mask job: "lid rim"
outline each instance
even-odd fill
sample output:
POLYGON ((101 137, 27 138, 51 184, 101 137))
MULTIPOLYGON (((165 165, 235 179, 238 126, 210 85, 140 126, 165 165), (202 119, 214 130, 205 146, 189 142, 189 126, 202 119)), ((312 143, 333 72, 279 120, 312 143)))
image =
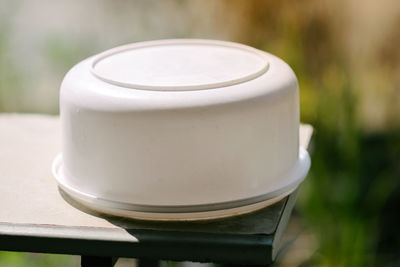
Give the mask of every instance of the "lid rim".
POLYGON ((224 41, 220 41, 201 39, 170 39, 166 40, 159 40, 134 43, 113 48, 105 51, 93 57, 90 67, 90 72, 93 76, 102 81, 117 86, 132 89, 154 91, 191 91, 211 89, 215 89, 223 87, 231 86, 250 81, 259 77, 266 73, 270 66, 269 62, 266 56, 263 52, 251 47, 245 45, 224 41), (256 55, 264 60, 264 66, 257 71, 240 77, 235 79, 194 85, 149 85, 118 81, 114 79, 105 77, 96 71, 96 65, 104 59, 111 56, 131 50, 149 47, 166 46, 171 46, 174 45, 201 45, 216 46, 239 49, 256 55))

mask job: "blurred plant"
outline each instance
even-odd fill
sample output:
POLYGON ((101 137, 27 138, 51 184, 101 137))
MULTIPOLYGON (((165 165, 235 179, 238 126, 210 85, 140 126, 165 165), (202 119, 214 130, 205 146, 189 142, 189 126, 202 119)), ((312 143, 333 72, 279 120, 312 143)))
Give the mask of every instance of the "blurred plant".
POLYGON ((0 266, 23 267, 27 266, 36 267, 51 267, 55 266, 60 267, 72 267, 79 266, 79 256, 59 255, 37 254, 26 253, 12 252, 0 252, 0 266))
MULTIPOLYGON (((9 16, 12 15, 12 8, 8 14, 9 15, 0 16, 0 113, 16 107, 21 107, 19 97, 21 93, 22 83, 23 85, 23 79, 20 71, 16 65, 14 59, 10 55, 11 46, 9 42, 9 38, 11 27, 9 24, 9 16)), ((18 111, 19 109, 14 110, 18 111)))
POLYGON ((73 66, 90 55, 95 53, 96 48, 91 40, 84 38, 77 40, 71 39, 71 37, 63 35, 55 35, 53 34, 45 39, 44 42, 43 54, 47 60, 47 63, 54 68, 56 68, 56 72, 63 75, 73 66))

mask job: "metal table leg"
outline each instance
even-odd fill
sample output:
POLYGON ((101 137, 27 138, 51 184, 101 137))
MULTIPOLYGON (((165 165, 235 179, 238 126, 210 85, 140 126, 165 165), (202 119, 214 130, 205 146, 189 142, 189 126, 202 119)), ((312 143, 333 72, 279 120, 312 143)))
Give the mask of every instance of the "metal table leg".
POLYGON ((84 267, 113 267, 117 261, 118 259, 119 258, 113 257, 106 257, 90 256, 86 256, 82 255, 81 258, 81 266, 84 267))
POLYGON ((160 266, 160 261, 156 260, 146 259, 137 259, 137 267, 156 267, 160 266))

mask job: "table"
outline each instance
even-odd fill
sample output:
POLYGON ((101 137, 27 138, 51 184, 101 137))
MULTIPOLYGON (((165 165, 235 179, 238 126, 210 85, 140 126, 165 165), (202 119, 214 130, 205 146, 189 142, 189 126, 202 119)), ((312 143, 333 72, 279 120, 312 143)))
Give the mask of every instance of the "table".
MULTIPOLYGON (((209 262, 228 264, 259 265, 268 265, 274 260, 279 250, 279 245, 296 199, 297 191, 276 204, 249 214, 226 219, 198 222, 149 222, 119 218, 96 213, 81 206, 60 191, 51 173, 51 163, 60 150, 60 139, 59 118, 55 116, 24 114, 2 114, 0 118, 0 206, 0 250, 80 255, 82 266, 113 266, 118 257, 140 258, 139 265, 155 265, 160 260, 209 262)), ((300 131, 301 146, 307 147, 312 133, 312 128, 308 125, 302 125, 300 131)))

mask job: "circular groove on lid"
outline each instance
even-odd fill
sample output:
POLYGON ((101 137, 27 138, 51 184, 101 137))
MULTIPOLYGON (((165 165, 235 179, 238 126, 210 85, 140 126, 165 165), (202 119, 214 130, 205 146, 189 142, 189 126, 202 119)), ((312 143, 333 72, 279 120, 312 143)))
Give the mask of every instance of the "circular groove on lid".
POLYGON ((98 78, 106 82, 119 86, 137 89, 164 91, 179 91, 208 89, 228 86, 248 81, 258 77, 266 72, 268 68, 268 62, 264 54, 253 48, 228 42, 200 40, 178 40, 153 41, 133 44, 112 49, 98 55, 93 61, 91 71, 98 78))

